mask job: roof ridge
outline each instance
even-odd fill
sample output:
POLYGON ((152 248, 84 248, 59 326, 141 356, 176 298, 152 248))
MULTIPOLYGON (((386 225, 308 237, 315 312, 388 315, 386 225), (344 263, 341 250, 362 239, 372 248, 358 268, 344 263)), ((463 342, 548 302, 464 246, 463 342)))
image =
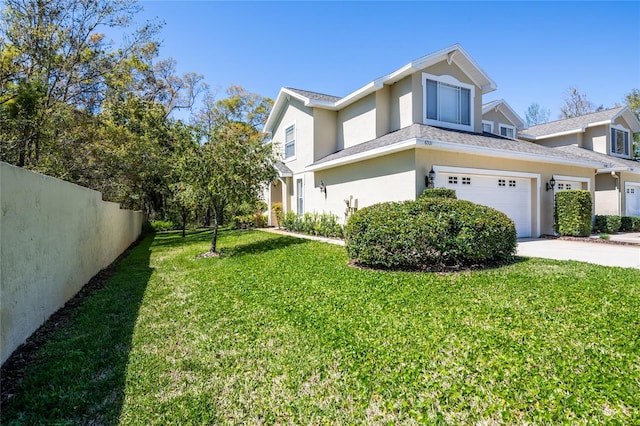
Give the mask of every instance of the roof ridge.
POLYGON ((535 127, 542 126, 568 120, 580 119, 588 116, 605 112, 617 109, 623 108, 626 106, 622 106, 614 107, 601 110, 573 117, 557 119, 552 121, 550 121, 532 126, 529 126, 527 130, 535 127))
POLYGON ((315 94, 323 96, 331 97, 339 99, 343 99, 342 98, 341 96, 330 95, 330 94, 314 91, 303 89, 296 88, 290 87, 285 87, 285 89, 291 90, 299 92, 306 92, 315 94))

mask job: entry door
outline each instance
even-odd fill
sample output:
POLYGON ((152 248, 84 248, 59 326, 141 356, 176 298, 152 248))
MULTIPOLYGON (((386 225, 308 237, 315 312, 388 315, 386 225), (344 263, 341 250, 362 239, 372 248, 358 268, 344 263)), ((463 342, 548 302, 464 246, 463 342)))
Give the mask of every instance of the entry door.
POLYGON ((531 179, 518 177, 451 173, 438 173, 438 181, 435 186, 450 188, 456 191, 457 198, 488 206, 505 213, 515 224, 518 238, 531 236, 532 211, 531 206, 531 179))
POLYGON ((640 184, 631 184, 627 183, 625 186, 625 198, 626 212, 626 216, 640 216, 640 184))

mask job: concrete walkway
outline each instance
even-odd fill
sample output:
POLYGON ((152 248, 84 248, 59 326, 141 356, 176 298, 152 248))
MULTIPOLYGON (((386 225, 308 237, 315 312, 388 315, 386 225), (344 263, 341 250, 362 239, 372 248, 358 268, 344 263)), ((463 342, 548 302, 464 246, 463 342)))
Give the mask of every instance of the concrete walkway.
POLYGON ((517 249, 517 255, 527 257, 536 257, 559 260, 573 260, 607 266, 616 266, 640 269, 640 245, 625 245, 580 241, 573 241, 554 239, 534 238, 536 239, 524 239, 518 240, 517 249))
MULTIPOLYGON (((636 245, 624 245, 582 241, 572 241, 556 239, 532 238, 518 240, 517 247, 517 255, 525 257, 535 257, 559 260, 573 260, 606 266, 613 266, 635 268, 640 269, 640 233, 627 233, 610 236, 612 240, 636 243, 636 245)), ((345 246, 343 240, 294 233, 275 228, 264 228, 260 230, 273 233, 345 246)))

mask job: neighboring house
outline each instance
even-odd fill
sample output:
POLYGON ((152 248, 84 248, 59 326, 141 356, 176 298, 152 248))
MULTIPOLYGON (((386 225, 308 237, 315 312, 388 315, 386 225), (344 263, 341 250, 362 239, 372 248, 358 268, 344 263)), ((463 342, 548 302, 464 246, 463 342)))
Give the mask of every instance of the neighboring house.
POLYGON ((484 112, 482 96, 496 90, 496 84, 458 44, 418 59, 367 84, 346 96, 339 97, 290 88, 281 89, 265 127, 283 159, 277 165, 279 177, 266 191, 265 197, 269 205, 282 203, 284 213, 331 212, 346 222, 349 212, 347 207, 360 208, 380 202, 408 200, 417 198, 428 186, 455 188, 458 197, 493 207, 504 212, 514 220, 519 238, 553 233, 553 195, 560 185, 551 190, 547 184, 553 178, 558 183, 571 182, 571 187, 594 191, 594 171, 607 168, 607 163, 597 159, 578 157, 572 153, 521 140, 483 132, 483 118, 519 128, 522 120, 503 101, 484 112))
POLYGON ((482 128, 483 132, 499 135, 512 139, 516 139, 517 133, 526 127, 524 121, 504 100, 500 99, 482 105, 482 128))
POLYGON ((598 167, 595 174, 595 213, 605 215, 640 216, 640 162, 633 161, 633 133, 640 132, 640 122, 627 106, 623 106, 577 117, 533 126, 520 132, 519 137, 570 155, 576 158, 604 163, 604 167, 598 167))

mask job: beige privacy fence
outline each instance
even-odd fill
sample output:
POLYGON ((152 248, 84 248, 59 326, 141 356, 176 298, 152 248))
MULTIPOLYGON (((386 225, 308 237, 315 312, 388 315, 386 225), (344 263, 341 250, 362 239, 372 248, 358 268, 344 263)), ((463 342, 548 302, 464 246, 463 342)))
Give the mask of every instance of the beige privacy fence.
POLYGON ((101 193, 54 178, 29 171, 0 162, 0 354, 2 363, 52 314, 74 296, 89 279, 114 261, 140 235, 144 217, 143 213, 120 209, 118 204, 102 201, 101 193))

